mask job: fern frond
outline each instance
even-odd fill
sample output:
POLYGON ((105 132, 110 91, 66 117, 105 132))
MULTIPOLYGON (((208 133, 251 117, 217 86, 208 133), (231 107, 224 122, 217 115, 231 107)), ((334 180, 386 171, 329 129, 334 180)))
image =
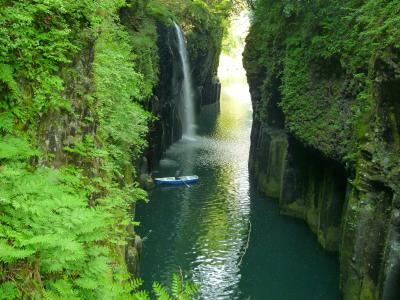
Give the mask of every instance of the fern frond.
POLYGON ((94 290, 98 287, 99 283, 96 279, 97 278, 83 277, 82 277, 75 280, 75 284, 80 287, 86 289, 90 290, 94 290))
MULTIPOLYGON (((11 134, 14 129, 14 117, 12 113, 10 112, 1 112, 0 115, 0 133, 3 132, 7 134, 11 134)), ((1 78, 1 74, 0 76, 1 78)))
POLYGON ((6 136, 1 138, 0 143, 0 159, 14 160, 27 159, 31 157, 39 154, 39 151, 33 149, 25 139, 17 137, 10 136, 6 136))
POLYGON ((146 291, 138 291, 133 294, 133 299, 136 300, 150 300, 150 297, 148 292, 146 291))
POLYGON ((15 283, 11 282, 5 282, 1 284, 0 285, 0 300, 8 300, 19 299, 21 295, 20 294, 15 285, 15 283))
POLYGON ((152 286, 153 287, 153 291, 157 297, 158 300, 173 300, 171 296, 170 296, 168 292, 160 283, 156 282, 154 282, 152 286))
POLYGON ((20 90, 18 84, 14 78, 14 70, 12 66, 5 64, 0 64, 0 81, 4 82, 8 87, 10 90, 10 96, 14 99, 18 98, 20 95, 20 90))
POLYGON ((134 278, 131 282, 131 288, 134 290, 136 290, 142 286, 144 282, 143 279, 139 278, 134 278))
POLYGON ((182 293, 182 280, 181 276, 178 275, 174 273, 172 277, 172 286, 171 284, 172 295, 176 298, 178 298, 182 293))
POLYGON ((23 259, 30 256, 36 252, 34 250, 26 249, 19 249, 9 245, 7 243, 5 240, 0 240, 0 261, 5 262, 11 262, 17 260, 23 259))
POLYGON ((61 300, 65 299, 74 300, 78 300, 80 299, 71 282, 67 279, 59 279, 61 280, 54 281, 50 281, 46 282, 48 286, 44 293, 44 298, 50 300, 61 300))
POLYGON ((194 283, 186 282, 185 284, 185 288, 184 293, 188 299, 190 299, 198 293, 200 286, 198 284, 194 283))

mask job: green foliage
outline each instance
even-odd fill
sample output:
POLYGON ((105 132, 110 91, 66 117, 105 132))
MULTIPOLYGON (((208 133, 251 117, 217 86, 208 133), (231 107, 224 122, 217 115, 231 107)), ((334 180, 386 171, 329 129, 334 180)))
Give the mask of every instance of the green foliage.
POLYGON ((135 55, 133 59, 136 67, 143 76, 143 85, 141 88, 141 98, 147 99, 151 97, 153 92, 153 87, 157 84, 159 72, 158 67, 158 54, 157 39, 158 37, 155 22, 146 18, 142 24, 142 25, 138 31, 129 31, 131 38, 130 43, 134 53, 140 53, 140 55, 135 55))
POLYGON ((20 95, 20 91, 18 86, 16 82, 13 77, 13 73, 14 73, 13 69, 10 65, 4 64, 0 64, 0 94, 4 94, 5 101, 1 104, 0 105, 1 108, 9 108, 9 106, 12 102, 13 101, 17 100, 20 95))
POLYGON ((0 133, 5 134, 9 134, 13 132, 14 128, 14 118, 12 113, 10 112, 4 112, 0 113, 0 133))
POLYGON ((229 25, 229 17, 242 5, 241 1, 219 0, 196 0, 192 1, 176 0, 151 0, 148 7, 153 15, 155 11, 159 12, 158 15, 162 15, 161 19, 167 24, 170 24, 172 19, 182 26, 189 43, 189 51, 192 58, 202 57, 211 47, 217 55, 221 52, 222 39, 229 25))
POLYGON ((147 7, 147 14, 157 20, 159 20, 168 25, 172 25, 172 21, 175 17, 173 12, 171 11, 169 7, 164 5, 162 2, 158 1, 149 1, 149 3, 147 7))
POLYGON ((245 54, 246 67, 251 74, 266 72, 264 84, 260 86, 262 99, 256 111, 257 117, 261 120, 267 117, 266 112, 267 103, 271 101, 271 87, 276 88, 281 96, 278 100, 284 113, 287 128, 306 144, 320 150, 329 156, 340 159, 354 157, 358 150, 358 144, 367 140, 366 134, 374 123, 373 116, 377 103, 374 89, 375 71, 375 63, 378 58, 387 55, 400 48, 400 34, 399 19, 400 5, 392 1, 332 1, 284 0, 280 1, 260 0, 252 3, 254 9, 253 22, 245 54), (276 80, 281 82, 280 86, 275 85, 276 80))
POLYGON ((133 180, 134 174, 132 164, 146 144, 147 122, 149 116, 138 103, 150 97, 157 77, 147 80, 136 65, 139 49, 134 47, 134 39, 119 22, 118 11, 125 3, 117 0, 97 1, 75 1, 53 0, 44 2, 30 1, 1 3, 0 24, 0 222, 0 292, 2 299, 24 298, 65 299, 131 299, 132 286, 123 259, 122 247, 126 244, 127 227, 131 222, 130 210, 133 202, 148 197, 133 180), (64 126, 63 119, 75 125, 75 135, 62 145, 64 160, 44 161, 46 157, 56 157, 48 146, 38 143, 48 138, 48 130, 54 126, 64 126), (91 52, 95 53, 93 63, 85 65, 80 64, 81 58, 91 52), (59 170, 43 166, 43 160, 47 165, 56 164, 59 170), (82 111, 89 111, 80 121, 82 111), (40 144, 40 150, 31 144, 40 144), (55 120, 54 115, 62 117, 55 120))
POLYGON ((147 122, 149 115, 136 103, 132 99, 140 101, 149 96, 149 90, 145 93, 143 76, 135 71, 135 67, 133 61, 134 56, 131 52, 130 42, 130 38, 127 33, 114 23, 106 21, 102 24, 102 32, 98 38, 95 49, 94 68, 94 76, 96 88, 94 95, 96 101, 98 122, 100 126, 99 135, 106 144, 105 150, 109 153, 112 158, 109 163, 113 163, 114 172, 122 173, 124 166, 131 163, 131 156, 136 157, 146 144, 145 139, 145 135, 147 132, 147 122))
POLYGON ((153 290, 158 300, 159 299, 168 300, 172 300, 172 299, 167 291, 162 285, 157 282, 156 282, 154 283, 153 284, 153 290))
MULTIPOLYGON (((16 288, 26 297, 34 298, 44 294, 56 296, 61 299, 73 294, 75 299, 111 299, 121 293, 120 289, 113 288, 117 283, 110 268, 111 262, 109 243, 123 244, 123 235, 119 235, 119 241, 108 241, 109 231, 113 231, 114 222, 108 222, 111 218, 108 207, 100 205, 94 208, 88 206, 85 189, 73 189, 70 184, 71 180, 61 172, 39 166, 36 170, 30 170, 26 160, 27 156, 23 157, 18 153, 6 157, 12 162, 5 165, 0 172, 0 187, 2 192, 0 198, 1 211, 0 220, 0 268, 4 277, 14 282, 16 288), (40 290, 39 287, 44 287, 46 292, 40 290), (26 279, 33 275, 32 281, 26 279)), ((35 153, 28 149, 27 153, 35 153)), ((23 140, 18 142, 23 146, 23 140)))
POLYGON ((3 300, 8 300, 17 299, 21 296, 18 290, 13 282, 8 282, 10 281, 0 284, 0 299, 3 300))
MULTIPOLYGON (((152 286, 152 291, 156 298, 154 299, 163 300, 191 300, 196 296, 198 292, 199 286, 195 284, 188 281, 184 281, 181 274, 179 275, 174 273, 172 276, 171 291, 170 293, 165 286, 155 281, 152 286)), ((150 294, 146 291, 140 289, 143 284, 143 280, 139 278, 132 280, 133 295, 133 299, 138 300, 150 300, 150 294)))
POLYGON ((12 161, 22 159, 27 159, 31 157, 39 154, 39 151, 32 149, 29 144, 25 139, 15 137, 7 135, 3 137, 0 141, 0 162, 5 161, 12 161))
POLYGON ((187 281, 185 282, 182 277, 182 274, 178 275, 179 274, 173 274, 172 278, 171 289, 170 293, 164 286, 157 282, 154 282, 152 286, 154 293, 157 299, 162 300, 189 300, 196 296, 198 292, 198 285, 187 281))
POLYGON ((193 283, 191 283, 187 281, 185 282, 182 277, 182 274, 178 275, 179 274, 173 274, 172 284, 171 288, 173 297, 177 299, 187 299, 187 300, 191 299, 197 294, 199 287, 199 286, 193 283))
POLYGON ((8 101, 13 100, 20 104, 24 104, 28 110, 24 118, 29 119, 35 116, 40 112, 45 111, 52 107, 65 107, 65 100, 61 94, 64 89, 63 80, 56 74, 61 64, 69 63, 74 55, 79 51, 79 44, 74 41, 80 33, 81 21, 95 9, 95 1, 48 1, 39 4, 34 1, 15 2, 2 2, 0 22, 0 75, 0 79, 12 93, 7 93, 8 101), (22 95, 16 84, 15 78, 19 78, 32 82, 32 89, 26 89, 22 95))
MULTIPOLYGON (((61 0, 29 1, 0 1, 0 299, 149 299, 150 293, 140 290, 143 281, 130 279, 124 260, 124 248, 128 237, 127 227, 135 224, 131 214, 132 205, 139 200, 146 200, 147 194, 137 186, 134 164, 147 144, 148 122, 152 116, 142 108, 153 95, 153 89, 158 80, 158 56, 156 22, 161 21, 170 24, 172 19, 183 20, 186 14, 190 17, 187 28, 206 29, 210 32, 221 25, 230 1, 187 1, 131 0, 61 0)), ((173 277, 172 299, 188 299, 195 294, 195 286, 173 277)), ((154 293, 166 296, 161 285, 155 285, 154 293)), ((221 31, 212 37, 217 41, 221 31)))
POLYGON ((226 33, 229 25, 229 18, 233 8, 231 1, 192 1, 188 6, 187 11, 185 14, 185 24, 189 20, 195 27, 189 27, 187 34, 192 41, 190 49, 190 53, 195 56, 199 56, 203 52, 207 50, 207 47, 211 46, 217 49, 216 53, 219 54, 221 50, 217 48, 221 47, 223 37, 226 33), (204 31, 208 33, 204 35, 204 31))

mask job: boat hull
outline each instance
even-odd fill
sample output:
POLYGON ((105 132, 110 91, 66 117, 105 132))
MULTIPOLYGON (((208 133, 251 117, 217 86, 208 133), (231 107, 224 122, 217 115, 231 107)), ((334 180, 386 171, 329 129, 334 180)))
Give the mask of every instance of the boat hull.
POLYGON ((156 185, 184 185, 193 184, 197 183, 199 179, 198 176, 182 176, 177 179, 173 177, 155 178, 154 181, 156 185))

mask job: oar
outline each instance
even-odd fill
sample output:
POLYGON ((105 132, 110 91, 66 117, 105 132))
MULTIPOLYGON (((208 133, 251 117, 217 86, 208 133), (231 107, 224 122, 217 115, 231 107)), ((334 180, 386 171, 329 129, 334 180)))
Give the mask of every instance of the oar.
POLYGON ((190 184, 189 186, 185 181, 184 182, 181 178, 180 182, 181 180, 186 186, 186 187, 190 188, 190 184))
POLYGON ((187 186, 185 187, 190 188, 190 185, 185 182, 182 180, 182 182, 187 186))

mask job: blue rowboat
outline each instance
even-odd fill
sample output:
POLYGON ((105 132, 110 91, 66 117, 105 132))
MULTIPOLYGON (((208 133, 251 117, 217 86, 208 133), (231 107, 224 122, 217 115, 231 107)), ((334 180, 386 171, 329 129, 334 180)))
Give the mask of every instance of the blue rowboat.
POLYGON ((184 185, 197 183, 199 179, 199 177, 195 175, 191 176, 181 176, 177 178, 173 177, 167 177, 159 178, 155 178, 154 181, 156 185, 184 185))

